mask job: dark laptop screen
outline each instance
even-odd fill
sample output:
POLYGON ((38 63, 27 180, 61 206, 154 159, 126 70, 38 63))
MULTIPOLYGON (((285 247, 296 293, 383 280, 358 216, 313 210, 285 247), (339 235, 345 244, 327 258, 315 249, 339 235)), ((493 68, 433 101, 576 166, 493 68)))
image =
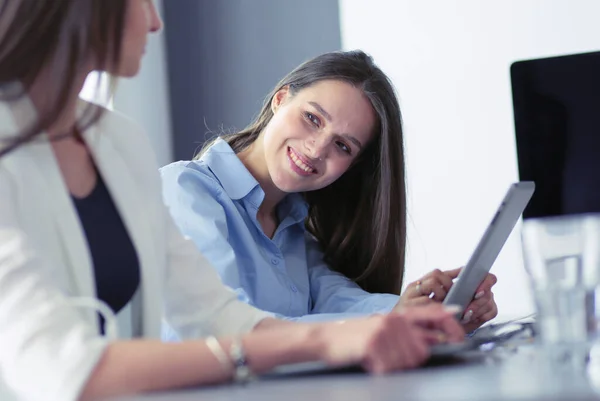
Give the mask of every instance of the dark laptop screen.
POLYGON ((511 68, 511 75, 516 138, 520 179, 534 181, 537 189, 524 213, 524 218, 595 212, 600 212, 600 52, 514 62, 511 68))

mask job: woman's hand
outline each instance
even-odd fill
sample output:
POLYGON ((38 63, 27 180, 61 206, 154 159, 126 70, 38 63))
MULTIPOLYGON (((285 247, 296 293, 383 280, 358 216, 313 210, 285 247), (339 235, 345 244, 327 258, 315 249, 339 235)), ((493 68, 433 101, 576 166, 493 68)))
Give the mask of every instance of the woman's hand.
POLYGON ((462 318, 461 323, 467 333, 468 333, 480 327, 481 325, 497 316, 498 312, 497 306, 494 299, 494 295, 491 289, 497 282, 496 276, 492 274, 488 274, 477 290, 473 300, 466 308, 462 318))
POLYGON ((392 312, 386 315, 377 315, 364 319, 354 319, 341 322, 324 324, 320 330, 320 334, 322 346, 321 359, 334 366, 359 363, 368 371, 375 373, 382 373, 402 369, 412 368, 420 365, 426 361, 430 353, 430 346, 443 342, 461 342, 464 338, 464 331, 453 316, 453 311, 438 304, 411 308, 402 312, 392 312))
MULTIPOLYGON (((444 271, 437 269, 429 273, 419 280, 409 284, 405 290, 394 310, 397 311, 402 311, 410 307, 435 303, 441 303, 445 298, 451 287, 455 278, 457 278, 462 268, 455 269, 444 271)), ((486 322, 497 316, 497 306, 494 299, 492 288, 497 282, 496 276, 492 274, 488 274, 478 288, 472 301, 467 307, 462 317, 461 322, 466 332, 470 332, 476 329, 486 322)))
POLYGON ((461 268, 443 271, 436 269, 427 274, 420 279, 409 284, 402 295, 396 307, 403 307, 428 304, 433 301, 442 302, 445 298, 453 283, 453 280, 459 276, 461 268))

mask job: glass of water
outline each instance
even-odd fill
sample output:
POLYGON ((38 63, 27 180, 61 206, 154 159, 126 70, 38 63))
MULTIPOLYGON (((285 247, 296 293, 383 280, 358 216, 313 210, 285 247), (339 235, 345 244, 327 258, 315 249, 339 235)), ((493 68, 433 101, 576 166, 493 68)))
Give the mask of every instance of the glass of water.
POLYGON ((587 353, 592 343, 598 339, 599 332, 600 310, 600 214, 575 215, 525 219, 523 223, 522 238, 525 266, 529 275, 537 312, 536 322, 539 340, 553 361, 561 365, 579 364, 587 359, 587 353))

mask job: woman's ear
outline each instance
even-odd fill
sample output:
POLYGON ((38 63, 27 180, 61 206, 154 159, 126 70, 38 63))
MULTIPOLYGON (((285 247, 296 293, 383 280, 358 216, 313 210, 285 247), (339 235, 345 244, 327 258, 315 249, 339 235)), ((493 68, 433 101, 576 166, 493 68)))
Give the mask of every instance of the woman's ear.
POLYGON ((282 88, 276 92, 272 99, 271 104, 271 108, 273 113, 275 114, 275 113, 280 106, 284 104, 289 94, 289 86, 287 85, 282 88))

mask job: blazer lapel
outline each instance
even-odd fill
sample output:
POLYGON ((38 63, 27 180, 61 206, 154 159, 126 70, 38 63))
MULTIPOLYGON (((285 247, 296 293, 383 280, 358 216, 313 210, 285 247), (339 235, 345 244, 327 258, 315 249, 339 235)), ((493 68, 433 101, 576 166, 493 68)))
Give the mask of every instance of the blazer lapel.
MULTIPOLYGON (((34 187, 42 189, 39 195, 43 198, 42 202, 48 205, 48 210, 57 228, 58 238, 69 263, 68 270, 72 282, 76 287, 74 292, 81 296, 95 296, 94 276, 91 257, 82 225, 78 217, 54 154, 45 133, 39 139, 27 145, 27 151, 20 156, 27 158, 27 165, 31 167, 31 173, 28 177, 34 187)), ((35 110, 28 97, 24 97, 10 106, 15 125, 19 129, 23 129, 35 114, 35 110)))

